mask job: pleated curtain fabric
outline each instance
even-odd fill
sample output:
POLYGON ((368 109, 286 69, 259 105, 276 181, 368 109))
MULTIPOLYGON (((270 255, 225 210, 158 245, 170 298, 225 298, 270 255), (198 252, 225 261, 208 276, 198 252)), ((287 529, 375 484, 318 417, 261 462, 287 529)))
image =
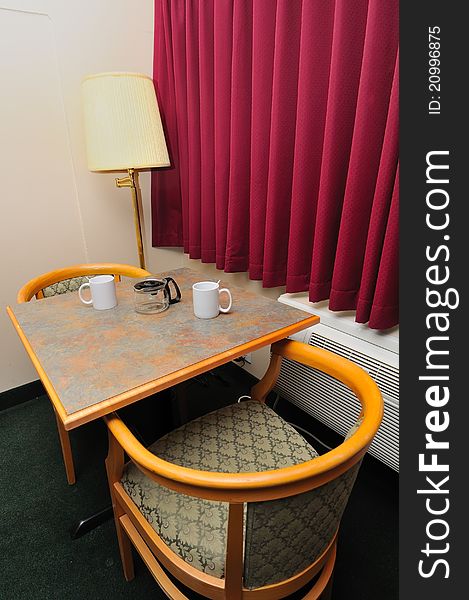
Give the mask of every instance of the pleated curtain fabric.
POLYGON ((288 293, 308 290, 311 302, 330 298, 330 310, 356 309, 357 321, 382 330, 398 324, 398 0, 155 0, 155 37, 154 76, 172 166, 152 174, 152 214, 154 246, 183 246, 189 257, 211 263, 228 272, 247 271, 251 279, 262 280, 264 287, 285 286, 288 293))

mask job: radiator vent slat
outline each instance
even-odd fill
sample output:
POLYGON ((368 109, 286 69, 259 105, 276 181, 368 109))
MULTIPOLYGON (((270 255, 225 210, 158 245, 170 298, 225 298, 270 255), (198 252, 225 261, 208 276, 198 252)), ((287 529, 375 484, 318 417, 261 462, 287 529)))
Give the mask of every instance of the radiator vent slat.
POLYGON ((322 335, 312 333, 308 344, 329 350, 354 362, 366 370, 373 378, 381 389, 382 393, 386 393, 389 397, 398 402, 399 396, 399 374, 398 369, 382 362, 370 356, 348 347, 335 341, 330 340, 322 335), (386 392, 382 389, 386 387, 386 392))
MULTIPOLYGON (((344 436, 356 420, 360 411, 359 401, 345 385, 326 374, 311 368, 284 358, 276 387, 276 391, 284 398, 327 425, 340 434, 344 436)), ((383 394, 384 402, 384 416, 382 424, 369 450, 371 454, 397 471, 399 470, 399 457, 398 453, 399 437, 399 394, 398 369, 375 358, 317 333, 312 333, 308 344, 329 350, 354 362, 366 370, 375 381, 383 394)))

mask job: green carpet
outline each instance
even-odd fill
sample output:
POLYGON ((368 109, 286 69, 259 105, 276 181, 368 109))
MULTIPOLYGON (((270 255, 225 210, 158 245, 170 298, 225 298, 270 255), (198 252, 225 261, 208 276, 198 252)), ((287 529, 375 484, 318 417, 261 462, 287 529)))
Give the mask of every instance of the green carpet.
MULTIPOLYGON (((2 461, 0 473, 0 600, 137 599, 161 599, 165 597, 137 555, 135 560, 136 578, 128 584, 123 577, 113 521, 109 521, 79 539, 72 540, 68 532, 72 524, 110 504, 104 465, 108 438, 101 420, 70 432, 77 470, 77 484, 69 486, 66 481, 53 412, 48 399, 43 396, 0 412, 0 440, 2 461)), ((397 584, 397 475, 374 459, 366 457, 342 522, 334 581, 333 600, 392 600, 398 597, 397 584)), ((190 418, 234 400, 241 394, 248 393, 250 381, 245 380, 239 367, 230 366, 221 372, 232 389, 214 378, 203 379, 191 388, 190 418)), ((162 401, 155 412, 155 403, 147 405, 158 417, 160 436, 172 417, 168 402, 162 401)), ((310 418, 295 414, 290 404, 281 401, 277 409, 280 414, 311 429, 310 418)), ((140 419, 139 430, 144 435, 154 429, 155 417, 140 419)), ((331 444, 324 429, 319 436, 331 444)))
POLYGON ((104 465, 107 441, 104 427, 101 422, 85 426, 72 433, 72 442, 77 462, 78 483, 72 487, 67 484, 64 472, 53 412, 47 398, 43 396, 0 413, 0 434, 2 458, 0 481, 0 598, 4 600, 89 599, 165 598, 142 563, 136 561, 137 575, 133 582, 127 583, 122 574, 113 521, 109 521, 75 541, 70 538, 69 529, 73 523, 107 505, 109 501, 104 465))

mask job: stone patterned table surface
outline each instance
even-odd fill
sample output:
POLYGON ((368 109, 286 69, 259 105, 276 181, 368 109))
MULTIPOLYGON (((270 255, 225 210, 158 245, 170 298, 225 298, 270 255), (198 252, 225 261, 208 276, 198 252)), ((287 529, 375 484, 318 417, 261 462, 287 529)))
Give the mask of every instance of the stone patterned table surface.
MULTIPOLYGON (((171 377, 184 369, 189 372, 173 381, 180 381, 194 376, 189 367, 205 361, 221 364, 249 351, 278 340, 318 322, 318 318, 270 299, 221 282, 219 287, 229 287, 233 297, 232 311, 209 320, 202 320, 194 317, 192 305, 192 284, 205 278, 202 273, 185 268, 164 273, 173 277, 181 288, 182 300, 162 313, 145 315, 134 312, 133 281, 129 280, 117 284, 118 307, 110 310, 98 311, 81 303, 77 291, 10 307, 10 315, 20 335, 24 334, 27 349, 32 359, 36 358, 40 366, 39 371, 44 384, 48 380, 64 410, 58 411, 68 429, 150 394, 157 389, 171 385, 171 377), (235 348, 248 343, 251 347, 237 353, 235 348), (140 387, 153 381, 144 394, 140 387), (87 414, 81 418, 72 418, 79 411, 87 414), (166 384, 158 387, 158 381, 166 377, 166 384)), ((216 364, 208 364, 203 370, 208 370, 216 364)))

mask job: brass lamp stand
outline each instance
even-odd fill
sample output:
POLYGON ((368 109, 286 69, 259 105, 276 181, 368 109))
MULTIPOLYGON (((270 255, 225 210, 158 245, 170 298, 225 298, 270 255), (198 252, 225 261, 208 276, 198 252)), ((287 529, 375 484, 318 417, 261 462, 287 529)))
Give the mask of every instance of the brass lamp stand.
POLYGON ((128 169, 128 176, 115 179, 117 188, 126 187, 130 187, 132 196, 134 212, 134 221, 140 267, 145 270, 145 263, 141 225, 141 221, 138 198, 139 185, 138 184, 138 172, 133 169, 128 169))

